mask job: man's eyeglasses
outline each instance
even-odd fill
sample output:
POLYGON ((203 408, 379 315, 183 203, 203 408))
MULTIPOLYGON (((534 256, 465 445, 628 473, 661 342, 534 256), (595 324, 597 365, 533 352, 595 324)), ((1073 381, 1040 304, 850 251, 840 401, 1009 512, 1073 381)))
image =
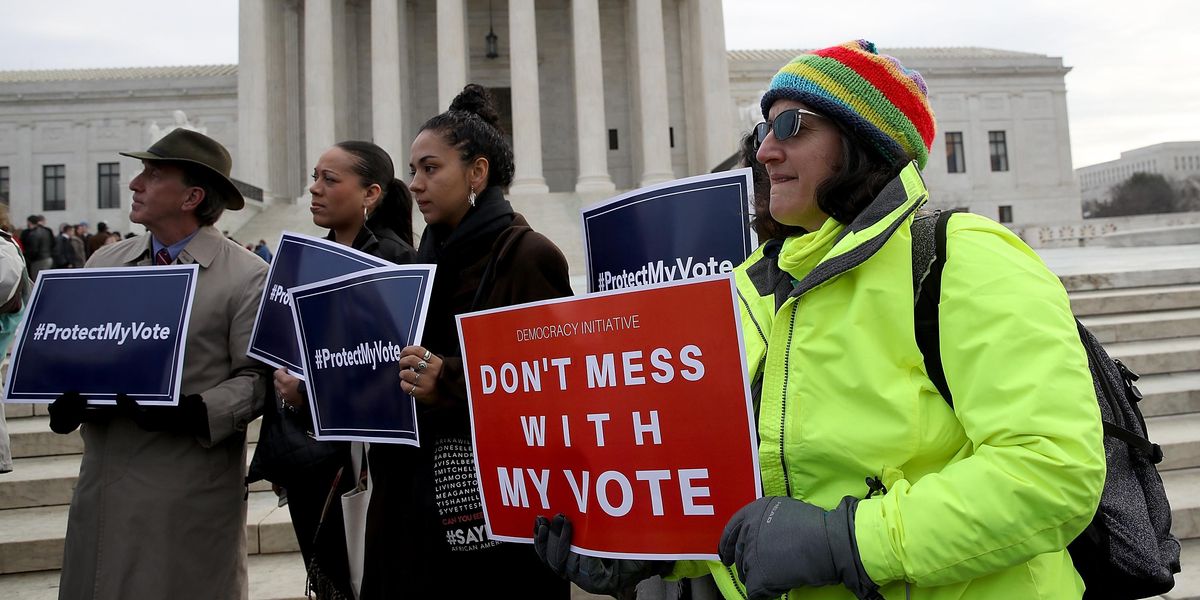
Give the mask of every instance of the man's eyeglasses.
POLYGON ((783 141, 799 133, 802 121, 802 115, 821 116, 816 113, 800 108, 795 108, 782 111, 770 122, 765 121, 757 124, 755 130, 755 148, 760 147, 769 133, 773 131, 777 141, 783 141))

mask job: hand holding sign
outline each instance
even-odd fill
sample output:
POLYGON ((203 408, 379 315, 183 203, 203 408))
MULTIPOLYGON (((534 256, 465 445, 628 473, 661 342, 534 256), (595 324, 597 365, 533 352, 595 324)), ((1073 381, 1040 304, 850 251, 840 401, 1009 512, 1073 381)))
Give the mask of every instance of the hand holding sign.
MULTIPOLYGON (((185 344, 198 270, 198 265, 166 265, 151 269, 134 267, 51 270, 40 273, 16 339, 5 392, 5 401, 51 403, 68 392, 75 392, 91 404, 113 404, 120 393, 128 396, 138 403, 173 406, 178 403, 185 344)), ((59 410, 62 427, 86 416, 59 410)))
MULTIPOLYGON (((309 410, 313 420, 314 436, 320 440, 345 440, 418 445, 416 408, 409 394, 410 386, 397 376, 397 369, 406 349, 419 342, 428 308, 429 293, 436 267, 431 264, 382 267, 293 288, 291 292, 294 324, 306 372, 309 410)), ((429 377, 422 377, 421 385, 432 384, 429 377)), ((416 372, 407 376, 416 380, 416 372)))
POLYGON ((537 516, 562 512, 577 525, 574 544, 581 554, 614 558, 715 558, 716 542, 729 516, 759 495, 752 417, 732 281, 726 277, 537 303, 459 316, 459 327, 468 386, 476 464, 490 539, 530 542, 529 524, 537 516))
POLYGON ((534 539, 535 551, 539 557, 552 571, 576 584, 589 593, 615 596, 649 577, 666 575, 673 569, 674 561, 602 558, 578 554, 571 550, 573 531, 571 523, 564 514, 559 513, 552 521, 542 516, 536 517, 534 539))
POLYGON ((439 399, 436 383, 440 374, 443 362, 441 358, 421 346, 408 346, 402 350, 399 363, 400 371, 399 376, 402 382, 401 388, 420 403, 427 405, 436 405, 439 399))

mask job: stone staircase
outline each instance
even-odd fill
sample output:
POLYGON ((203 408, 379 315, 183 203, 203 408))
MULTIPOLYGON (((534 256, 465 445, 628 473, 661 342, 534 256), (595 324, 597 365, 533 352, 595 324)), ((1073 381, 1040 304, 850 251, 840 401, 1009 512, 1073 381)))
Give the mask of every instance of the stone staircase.
MULTIPOLYGON (((83 446, 78 432, 63 436, 50 432, 44 406, 7 405, 6 412, 14 457, 14 472, 0 476, 0 597, 9 600, 39 600, 56 598, 68 507, 79 469, 79 455, 83 446)), ((250 487, 246 532, 249 561, 250 597, 255 600, 304 599, 305 573, 286 507, 280 508, 268 484, 261 482, 250 487)), ((259 420, 249 428, 250 456, 257 438, 259 420)))
MULTIPOLYGON (((1118 273, 1062 275, 1077 315, 1105 344, 1109 352, 1142 376, 1138 384, 1145 397, 1142 404, 1152 439, 1163 447, 1165 458, 1159 468, 1171 499, 1175 533, 1183 542, 1183 571, 1174 590, 1163 597, 1168 600, 1200 599, 1200 246, 1189 246, 1194 266, 1153 271, 1132 270, 1118 273)), ((40 600, 56 598, 68 506, 77 474, 82 443, 77 433, 64 437, 50 432, 44 406, 10 405, 6 407, 15 460, 15 472, 0 476, 0 598, 7 600, 40 600)), ((249 553, 250 597, 256 600, 302 598, 305 576, 286 508, 279 508, 268 486, 261 483, 251 487, 246 533, 249 553)), ((250 443, 257 441, 257 422, 249 430, 250 443)), ((597 598, 575 590, 575 599, 597 598)))
POLYGON ((255 243, 259 240, 265 240, 273 254, 277 249, 277 245, 282 231, 291 231, 322 238, 328 231, 313 224, 308 203, 275 203, 265 204, 257 213, 241 220, 234 220, 237 211, 227 211, 216 225, 218 229, 228 230, 233 238, 242 243, 255 243))
POLYGON ((1089 276, 1062 277, 1070 293, 1074 312, 1105 346, 1107 351, 1141 376, 1137 384, 1144 397, 1141 406, 1151 439, 1163 448, 1164 458, 1158 467, 1172 505, 1173 531, 1183 544, 1182 565, 1183 571, 1176 579, 1176 587, 1162 598, 1171 600, 1200 599, 1200 266, 1189 269, 1171 269, 1157 279, 1147 272, 1104 278, 1089 276), (1096 289, 1106 285, 1131 286, 1096 289))

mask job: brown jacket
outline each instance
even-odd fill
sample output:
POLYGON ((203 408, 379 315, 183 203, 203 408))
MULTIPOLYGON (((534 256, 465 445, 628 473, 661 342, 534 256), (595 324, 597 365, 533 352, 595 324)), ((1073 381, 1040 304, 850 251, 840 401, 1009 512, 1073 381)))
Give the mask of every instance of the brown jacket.
MULTIPOLYGON (((85 450, 68 520, 59 600, 153 598, 235 599, 247 597, 244 472, 247 424, 261 412, 266 384, 265 369, 245 354, 267 272, 267 264, 207 225, 188 244, 175 262, 200 266, 186 343, 181 393, 200 395, 207 410, 209 435, 203 439, 181 433, 144 431, 127 418, 116 416, 105 422, 87 423, 82 428, 85 450)), ((152 264, 149 234, 101 248, 88 263, 88 267, 145 266, 152 264)))
POLYGON ((448 288, 448 297, 434 292, 422 345, 443 356, 444 363, 439 378, 439 396, 449 409, 460 408, 462 419, 466 419, 467 395, 455 316, 464 313, 572 295, 565 257, 553 242, 530 227, 523 215, 515 212, 511 225, 499 234, 492 246, 493 252, 462 266, 448 288), (435 320, 435 312, 450 313, 435 320), (491 271, 485 273, 491 261, 491 271))

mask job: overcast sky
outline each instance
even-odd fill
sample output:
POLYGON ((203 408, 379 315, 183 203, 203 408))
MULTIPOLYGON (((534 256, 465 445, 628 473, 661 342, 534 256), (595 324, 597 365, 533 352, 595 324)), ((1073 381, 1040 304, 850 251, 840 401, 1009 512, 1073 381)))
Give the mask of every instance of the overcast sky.
MULTIPOLYGON (((1117 158, 1121 151, 1166 141, 1200 140, 1200 3, 1196 0, 1143 0, 1139 2, 1108 0, 1008 0, 1004 2, 972 2, 961 0, 802 2, 794 0, 724 0, 727 47, 732 48, 809 48, 829 46, 854 38, 868 38, 881 47, 979 46, 1059 56, 1072 71, 1066 78, 1074 165, 1081 166, 1117 158)), ((0 0, 0 70, 236 63, 237 59, 237 0, 51 0, 44 2, 0 0)))

